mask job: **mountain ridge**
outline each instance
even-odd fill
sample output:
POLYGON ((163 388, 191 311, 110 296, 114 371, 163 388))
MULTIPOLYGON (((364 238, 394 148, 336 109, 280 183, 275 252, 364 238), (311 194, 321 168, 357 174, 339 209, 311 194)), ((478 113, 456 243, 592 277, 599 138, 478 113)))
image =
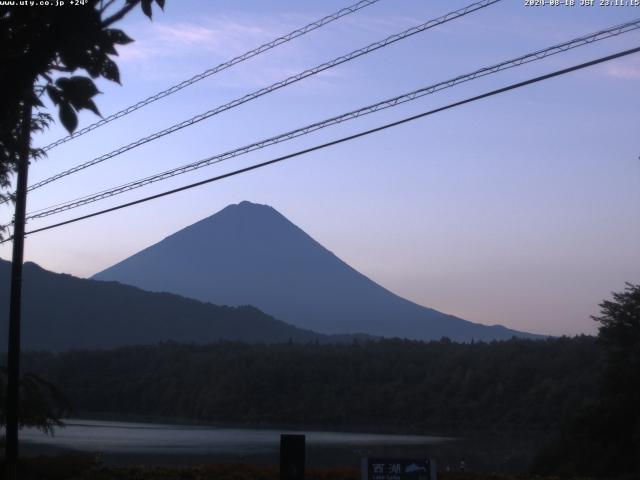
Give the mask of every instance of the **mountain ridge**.
MULTIPOLYGON (((150 345, 170 341, 185 343, 204 344, 222 340, 252 343, 313 342, 327 343, 331 342, 352 341, 354 337, 328 336, 291 326, 251 306, 219 306, 165 292, 150 292, 116 282, 102 282, 48 271, 33 262, 26 262, 24 266, 23 288, 22 345, 25 350, 105 349, 133 345, 150 345)), ((0 298, 9 299, 10 262, 0 259, 0 298)), ((8 325, 7 308, 2 308, 0 314, 2 325, 8 325)), ((0 329, 0 345, 6 345, 7 327, 0 329)))
POLYGON ((326 334, 347 334, 359 332, 377 336, 408 338, 418 340, 433 340, 445 336, 458 341, 507 339, 513 337, 543 338, 537 335, 512 330, 500 325, 485 325, 468 321, 407 300, 390 291, 351 267, 272 207, 244 201, 229 206, 168 236, 156 243, 94 275, 92 279, 117 281, 152 291, 166 291, 212 303, 229 305, 250 304, 292 325, 326 334))

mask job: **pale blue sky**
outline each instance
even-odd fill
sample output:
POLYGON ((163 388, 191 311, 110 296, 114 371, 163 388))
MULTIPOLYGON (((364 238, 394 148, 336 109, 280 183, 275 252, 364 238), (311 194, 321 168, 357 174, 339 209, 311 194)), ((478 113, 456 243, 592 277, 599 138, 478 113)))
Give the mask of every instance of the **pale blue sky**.
MULTIPOLYGON (((389 289, 416 302, 478 322, 549 334, 594 333, 597 304, 627 281, 640 282, 640 149, 638 131, 640 54, 466 106, 363 139, 157 201, 28 237, 25 257, 55 271, 87 277, 231 203, 247 200, 272 205, 346 262, 389 289)), ((524 0, 506 0, 482 11, 418 35, 203 122, 36 191, 29 198, 29 210, 45 207, 239 146, 640 16, 640 7, 524 7, 524 0)), ((165 14, 157 13, 151 23, 138 12, 121 25, 137 42, 121 49, 122 87, 101 81, 98 108, 106 115, 269 40, 347 5, 347 1, 244 1, 168 0, 165 14)), ((90 134, 59 147, 31 167, 31 183, 322 62, 472 2, 453 0, 382 0, 375 5, 213 77, 90 134)), ((635 32, 451 89, 393 109, 95 204, 27 225, 32 229, 200 179, 378 125, 562 67, 640 45, 640 33, 635 32)), ((57 125, 36 141, 44 145, 64 134, 57 125)), ((92 113, 81 114, 81 126, 96 120, 92 113)), ((2 245, 0 256, 9 258, 10 246, 2 245)), ((3 219, 11 218, 7 206, 0 210, 3 219)))

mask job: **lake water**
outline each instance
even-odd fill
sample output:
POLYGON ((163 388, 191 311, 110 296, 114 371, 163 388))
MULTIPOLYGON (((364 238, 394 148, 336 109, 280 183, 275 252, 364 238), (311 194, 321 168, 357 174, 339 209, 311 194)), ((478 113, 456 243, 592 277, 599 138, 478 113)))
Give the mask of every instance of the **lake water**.
POLYGON ((456 467, 463 457, 470 469, 482 471, 519 472, 526 470, 534 454, 543 444, 540 438, 526 434, 519 435, 509 434, 495 435, 488 432, 479 432, 454 439, 437 436, 399 435, 311 431, 294 431, 239 428, 220 428, 148 423, 138 423, 74 419, 66 421, 66 427, 57 429, 54 438, 33 429, 24 429, 20 433, 22 455, 58 454, 70 450, 100 454, 103 462, 108 464, 187 465, 213 463, 234 463, 277 464, 279 460, 279 442, 281 433, 302 433, 306 435, 307 465, 314 466, 348 465, 358 467, 362 456, 383 457, 435 458, 443 468, 456 467))
POLYGON ((422 449, 426 446, 445 442, 447 438, 426 436, 308 431, 261 430, 253 429, 200 427, 177 425, 119 422, 74 419, 65 421, 66 427, 57 429, 53 438, 33 429, 21 430, 20 437, 25 443, 42 447, 52 447, 87 452, 99 452, 107 457, 122 454, 146 460, 153 456, 171 457, 202 456, 217 459, 226 456, 238 459, 262 456, 273 458, 279 449, 280 433, 305 433, 308 450, 341 452, 355 458, 370 451, 385 448, 404 451, 422 449))

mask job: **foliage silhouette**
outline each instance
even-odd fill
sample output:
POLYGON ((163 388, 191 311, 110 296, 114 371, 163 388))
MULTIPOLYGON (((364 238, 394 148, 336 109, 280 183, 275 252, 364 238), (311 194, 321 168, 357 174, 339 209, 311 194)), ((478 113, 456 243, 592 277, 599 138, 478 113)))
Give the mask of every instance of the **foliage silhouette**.
MULTIPOLYGON (((99 92, 92 79, 100 77, 120 83, 118 65, 109 57, 118 54, 115 47, 132 41, 125 33, 111 27, 139 4, 147 17, 152 17, 152 0, 88 0, 81 5, 52 6, 20 4, 0 6, 0 201, 14 200, 13 194, 2 192, 11 186, 11 177, 26 153, 31 160, 44 156, 44 150, 30 148, 33 134, 48 127, 53 117, 44 111, 43 94, 47 94, 52 103, 57 107, 61 123, 71 134, 78 125, 77 112, 85 108, 99 115, 98 109, 93 99, 99 92), (89 76, 71 74, 83 69, 89 76)), ((50 434, 59 423, 59 414, 65 410, 63 400, 54 386, 34 375, 28 374, 22 377, 20 387, 23 396, 19 421, 23 425, 34 425, 50 434)), ((6 396, 6 371, 1 371, 1 392, 6 396)), ((7 227, 3 225, 0 229, 0 240, 7 227)), ((162 9, 165 0, 155 0, 162 9)))
POLYGON ((582 409, 576 408, 576 413, 567 419, 558 438, 541 451, 535 466, 536 471, 543 473, 553 473, 567 475, 594 475, 608 477, 626 475, 637 479, 640 471, 640 285, 627 284, 624 291, 614 294, 612 299, 601 302, 601 315, 592 318, 600 323, 597 346, 601 352, 602 361, 599 366, 598 395, 582 409))
MULTIPOLYGON (((57 387, 35 374, 28 373, 22 376, 20 384, 21 400, 19 420, 20 427, 34 427, 48 434, 53 434, 55 427, 64 426, 60 419, 71 413, 70 403, 57 387)), ((4 426, 6 419, 4 409, 6 395, 7 375, 7 369, 0 366, 0 425, 4 426)))
MULTIPOLYGON (((153 0, 88 0, 84 5, 59 7, 43 6, 0 6, 0 127, 0 201, 12 198, 11 194, 2 191, 10 187, 11 175, 15 170, 22 149, 21 134, 23 127, 29 127, 30 135, 47 127, 53 118, 44 109, 42 98, 45 93, 57 108, 60 121, 69 132, 73 132, 78 124, 77 111, 87 109, 99 115, 98 109, 93 99, 99 92, 92 80, 100 77, 120 83, 119 69, 111 56, 117 55, 116 47, 133 41, 124 32, 111 27, 139 4, 147 17, 151 18, 153 0), (36 109, 29 126, 23 126, 24 105, 30 105, 36 109), (79 70, 85 71, 89 76, 71 74, 79 70)), ((39 158, 45 153, 38 149, 31 149, 30 158, 39 158)), ((164 0, 155 0, 160 7, 164 7, 164 0)))

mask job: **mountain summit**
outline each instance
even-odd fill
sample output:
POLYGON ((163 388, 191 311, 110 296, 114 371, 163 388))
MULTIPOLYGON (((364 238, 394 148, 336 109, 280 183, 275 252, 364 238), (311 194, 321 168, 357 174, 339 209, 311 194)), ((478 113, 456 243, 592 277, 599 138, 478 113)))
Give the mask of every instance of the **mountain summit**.
POLYGON ((458 341, 504 339, 514 336, 532 337, 532 335, 507 329, 502 326, 488 326, 474 323, 421 306, 395 295, 352 268, 271 207, 245 201, 227 207, 215 214, 177 232, 94 276, 95 280, 112 280, 147 290, 169 292, 219 305, 253 305, 273 316, 298 327, 328 334, 364 333, 381 336, 426 340, 447 337, 458 341))

